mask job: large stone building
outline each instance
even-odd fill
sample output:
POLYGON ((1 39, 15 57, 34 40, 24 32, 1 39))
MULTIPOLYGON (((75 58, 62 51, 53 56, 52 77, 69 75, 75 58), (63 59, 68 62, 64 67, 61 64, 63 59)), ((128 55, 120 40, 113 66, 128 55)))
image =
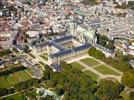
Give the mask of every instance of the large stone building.
MULTIPOLYGON (((66 61, 70 60, 74 58, 80 57, 86 54, 87 54, 88 49, 91 47, 91 43, 95 42, 94 41, 94 37, 95 37, 93 33, 91 32, 87 33, 89 32, 85 33, 89 35, 85 35, 81 34, 83 33, 76 34, 78 33, 71 35, 72 34, 68 35, 59 36, 51 40, 40 42, 36 42, 36 44, 35 45, 31 45, 31 47, 29 48, 31 48, 33 52, 35 52, 40 55, 44 53, 47 53, 48 61, 47 59, 48 64, 52 66, 57 65, 59 65, 61 61, 66 61), (92 34, 90 35, 88 34, 92 34)), ((57 70, 56 68, 55 70, 57 70)))
POLYGON ((78 41, 83 42, 81 43, 86 43, 95 44, 96 41, 95 30, 91 29, 87 29, 80 26, 76 26, 78 27, 73 30, 71 30, 72 35, 76 37, 78 41))

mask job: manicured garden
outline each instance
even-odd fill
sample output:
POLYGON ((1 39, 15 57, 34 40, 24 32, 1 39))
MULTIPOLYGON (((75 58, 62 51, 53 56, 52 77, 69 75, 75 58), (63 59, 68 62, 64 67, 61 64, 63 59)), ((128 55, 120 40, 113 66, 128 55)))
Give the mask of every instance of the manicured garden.
POLYGON ((0 88, 7 88, 12 86, 20 82, 25 81, 31 79, 31 76, 24 71, 19 71, 17 72, 16 72, 12 74, 5 76, 0 77, 0 81, 1 83, 0 88))
POLYGON ((91 67, 95 65, 98 65, 100 63, 95 60, 91 58, 84 58, 86 59, 82 59, 81 61, 91 67))
POLYGON ((89 76, 94 80, 97 81, 99 77, 99 76, 92 72, 93 71, 87 70, 82 73, 84 73, 89 76))
POLYGON ((104 65, 100 65, 100 66, 93 68, 96 70, 101 73, 105 75, 115 75, 119 76, 120 74, 119 73, 115 71, 110 68, 108 68, 108 67, 104 65))

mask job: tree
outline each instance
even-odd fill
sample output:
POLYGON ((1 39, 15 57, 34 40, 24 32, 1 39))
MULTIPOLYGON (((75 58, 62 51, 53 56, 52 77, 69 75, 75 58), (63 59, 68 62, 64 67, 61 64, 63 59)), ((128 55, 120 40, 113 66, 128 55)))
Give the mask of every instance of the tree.
POLYGON ((123 75, 121 81, 123 84, 131 88, 133 88, 134 86, 134 69, 131 69, 123 73, 123 75))
POLYGON ((30 50, 28 46, 26 45, 25 44, 24 51, 25 52, 27 53, 30 52, 30 50))
POLYGON ((114 48, 114 41, 113 40, 109 40, 106 36, 98 34, 96 34, 97 36, 97 44, 98 44, 108 49, 113 50, 114 50, 115 46, 114 48))
POLYGON ((32 44, 33 46, 37 44, 37 41, 32 41, 32 44))
POLYGON ((115 49, 114 44, 115 43, 111 40, 110 39, 106 45, 106 49, 107 48, 111 50, 114 50, 115 49))
POLYGON ((89 55, 94 57, 98 59, 104 59, 105 57, 105 55, 100 51, 93 47, 89 49, 88 53, 89 55))
POLYGON ((8 89, 4 88, 0 88, 0 96, 4 96, 4 95, 8 94, 8 89))
POLYGON ((120 61, 118 61, 117 65, 113 65, 117 67, 115 68, 117 68, 124 72, 125 71, 126 71, 132 68, 130 64, 128 63, 130 62, 122 61, 118 62, 120 61))
POLYGON ((64 94, 65 91, 64 90, 60 88, 59 90, 58 88, 56 93, 58 93, 56 94, 60 96, 64 94))
POLYGON ((39 91, 38 95, 39 93, 39 96, 43 96, 44 92, 45 91, 39 91))
MULTIPOLYGON (((49 80, 46 80, 46 86, 49 87, 47 88, 52 87, 55 92, 59 95, 60 95, 64 94, 64 100, 83 100, 85 95, 87 95, 87 99, 89 97, 93 98, 95 97, 94 94, 96 90, 97 86, 97 85, 96 81, 92 80, 90 77, 85 74, 84 74, 79 70, 66 63, 65 61, 61 61, 62 72, 58 73, 60 72, 54 72, 46 68, 49 72, 50 78, 49 80), (65 91, 65 94, 64 93, 65 91)), ((48 76, 44 73, 47 76, 43 76, 45 77, 48 76)))
POLYGON ((61 60, 60 65, 63 69, 67 69, 71 67, 64 61, 62 61, 61 60))
POLYGON ((92 56, 96 58, 97 59, 99 59, 105 62, 106 63, 111 65, 111 66, 116 68, 124 72, 125 71, 131 69, 132 69, 132 67, 129 63, 129 60, 132 59, 133 59, 133 57, 129 55, 127 56, 122 55, 124 54, 118 53, 115 55, 115 58, 111 57, 104 57, 106 56, 102 53, 104 52, 100 52, 102 51, 95 49, 97 48, 91 47, 93 48, 90 48, 88 52, 89 56, 92 56))
POLYGON ((122 9, 132 9, 133 11, 134 7, 134 1, 130 0, 132 1, 128 1, 128 4, 124 3, 121 4, 123 5, 119 5, 119 4, 115 7, 122 9))
POLYGON ((7 49, 0 51, 0 57, 8 55, 11 53, 10 49, 7 49))
POLYGON ((104 80, 100 80, 98 89, 97 90, 96 95, 99 97, 101 98, 99 99, 110 100, 108 99, 112 100, 118 97, 119 97, 120 92, 125 88, 121 89, 120 86, 121 88, 121 84, 115 81, 111 80, 107 80, 103 79, 104 80))
POLYGON ((128 1, 128 6, 130 9, 134 9, 134 1, 128 1))
POLYGON ((129 94, 129 98, 130 100, 134 100, 134 92, 130 92, 129 94))
POLYGON ((27 69, 28 68, 21 66, 17 66, 19 67, 12 68, 8 70, 2 71, 0 72, 0 76, 3 76, 11 74, 15 72, 27 69))
POLYGON ((53 96, 48 95, 45 97, 41 97, 40 100, 55 100, 53 96))
POLYGON ((44 75, 43 79, 46 80, 50 80, 50 71, 46 70, 44 71, 44 75))
POLYGON ((84 0, 81 2, 87 5, 94 5, 98 4, 97 0, 84 0))
POLYGON ((0 0, 0 8, 1 10, 4 6, 0 0))

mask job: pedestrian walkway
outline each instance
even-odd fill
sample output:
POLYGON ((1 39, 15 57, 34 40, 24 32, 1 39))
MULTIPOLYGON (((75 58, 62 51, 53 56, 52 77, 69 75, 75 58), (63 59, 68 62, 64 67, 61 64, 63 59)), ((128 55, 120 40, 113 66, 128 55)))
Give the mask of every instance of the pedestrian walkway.
POLYGON ((97 61, 111 69, 118 73, 122 75, 123 73, 120 71, 114 68, 109 66, 105 63, 95 58, 90 56, 90 58, 91 58, 97 61))
POLYGON ((121 76, 123 75, 118 76, 114 75, 105 75, 95 70, 94 68, 99 66, 103 64, 100 62, 100 64, 96 65, 91 67, 87 65, 81 61, 77 61, 78 63, 84 67, 86 68, 82 70, 83 72, 87 70, 89 70, 93 72, 94 73, 99 76, 98 82, 101 78, 102 79, 110 78, 117 79, 120 83, 121 81, 121 76))

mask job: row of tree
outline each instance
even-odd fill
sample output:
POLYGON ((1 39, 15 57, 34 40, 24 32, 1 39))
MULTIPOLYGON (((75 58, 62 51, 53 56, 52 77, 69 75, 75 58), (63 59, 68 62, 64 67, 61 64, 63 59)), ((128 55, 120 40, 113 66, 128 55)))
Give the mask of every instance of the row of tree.
POLYGON ((114 41, 113 40, 109 40, 106 36, 98 34, 96 34, 97 36, 97 44, 98 44, 108 49, 113 50, 115 49, 114 45, 114 41))
POLYGON ((0 96, 5 96, 3 95, 11 94, 15 92, 14 89, 15 88, 8 88, 10 89, 4 88, 0 88, 0 96))
POLYGON ((46 80, 46 84, 47 88, 53 88, 53 90, 59 95, 63 95, 64 93, 64 100, 86 100, 90 98, 93 98, 90 100, 95 100, 95 98, 97 98, 94 94, 94 93, 96 90, 97 86, 97 82, 95 82, 95 81, 91 79, 92 78, 84 74, 79 70, 75 69, 70 65, 69 65, 65 62, 61 62, 62 72, 59 73, 57 72, 54 73, 51 69, 47 68, 44 73, 44 79, 46 80))
POLYGON ((60 64, 62 68, 62 72, 53 72, 49 66, 46 66, 44 73, 44 77, 41 79, 40 80, 36 79, 32 79, 27 81, 21 82, 15 85, 14 84, 14 88, 2 89, 0 89, 0 96, 6 95, 12 93, 19 91, 30 89, 33 87, 37 87, 41 84, 39 83, 45 83, 46 88, 50 88, 52 89, 60 96, 64 94, 64 96, 63 100, 111 100, 119 98, 123 98, 119 96, 120 92, 124 89, 124 86, 118 82, 117 81, 109 80, 102 79, 98 84, 96 81, 92 80, 90 76, 88 76, 79 70, 75 68, 63 61, 60 64))
POLYGON ((134 1, 128 1, 128 4, 124 3, 126 2, 122 3, 122 5, 117 4, 116 8, 117 6, 117 8, 126 9, 130 9, 134 10, 134 1))
POLYGON ((12 68, 9 70, 7 70, 0 72, 0 77, 3 76, 5 76, 13 73, 27 69, 28 68, 21 66, 17 66, 19 67, 12 68))
POLYGON ((116 68, 124 72, 125 71, 129 69, 132 69, 132 67, 129 63, 128 61, 131 59, 131 56, 125 56, 119 53, 118 52, 115 56, 115 58, 111 57, 106 57, 101 51, 96 49, 96 48, 93 47, 89 49, 88 53, 89 55, 101 60, 109 65, 111 65, 111 66, 116 68))
POLYGON ((46 69, 44 73, 44 78, 47 88, 53 88, 54 91, 60 96, 64 94, 64 96, 63 100, 110 100, 118 98, 123 98, 119 96, 120 92, 124 89, 124 86, 118 82, 117 81, 109 80, 100 80, 100 81, 98 84, 96 81, 92 80, 90 76, 85 75, 84 73, 77 69, 72 67, 72 66, 67 64, 66 62, 62 61, 60 65, 61 65, 62 69, 62 72, 58 73, 57 72, 53 73, 51 69, 47 68, 46 69))
POLYGON ((98 4, 97 0, 83 0, 82 3, 88 5, 94 5, 98 4))
POLYGON ((129 55, 125 56, 119 53, 116 54, 115 57, 116 58, 108 57, 109 58, 105 57, 105 56, 102 52, 93 47, 94 48, 89 49, 88 53, 89 55, 101 60, 114 67, 124 72, 122 78, 122 82, 121 80, 122 84, 125 84, 123 85, 127 86, 131 88, 134 88, 134 70, 130 64, 129 65, 129 60, 133 58, 133 57, 129 55))
POLYGON ((134 69, 130 69, 132 70, 129 70, 125 72, 124 73, 122 77, 122 78, 121 82, 126 86, 131 87, 129 88, 134 88, 134 69))
POLYGON ((118 95, 124 90, 124 86, 117 81, 109 80, 100 80, 99 83, 99 85, 95 94, 99 97, 100 97, 100 100, 111 100, 120 99, 123 98, 118 95))
POLYGON ((4 6, 0 0, 0 8, 1 10, 4 6))
POLYGON ((0 88, 0 96, 2 96, 15 93, 16 92, 28 89, 30 89, 30 88, 38 86, 41 81, 41 80, 36 79, 32 79, 30 80, 21 82, 15 85, 13 86, 15 87, 7 88, 0 88))
POLYGON ((129 94, 129 98, 130 100, 134 100, 134 92, 130 92, 129 94))
POLYGON ((11 53, 10 49, 7 49, 0 51, 0 57, 8 55, 11 53))
POLYGON ((14 86, 15 91, 19 91, 27 89, 29 89, 34 86, 34 87, 38 86, 41 81, 42 80, 36 79, 32 79, 30 80, 21 82, 15 85, 14 86))

